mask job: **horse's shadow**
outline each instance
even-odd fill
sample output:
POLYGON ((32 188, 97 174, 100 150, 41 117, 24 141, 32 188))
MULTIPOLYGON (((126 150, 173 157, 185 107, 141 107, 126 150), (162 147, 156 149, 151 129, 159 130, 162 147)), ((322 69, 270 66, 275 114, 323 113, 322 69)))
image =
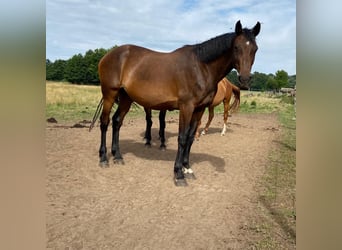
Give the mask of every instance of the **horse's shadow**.
MULTIPOLYGON (((125 154, 131 153, 136 157, 149 160, 156 161, 168 161, 173 167, 173 162, 175 161, 177 150, 167 148, 167 149, 163 151, 159 149, 159 144, 154 145, 151 147, 146 147, 143 142, 138 144, 135 140, 124 139, 120 141, 120 150, 122 153, 125 163, 129 164, 128 160, 125 159, 125 154)), ((225 172, 225 162, 222 158, 206 153, 190 153, 190 164, 193 165, 194 163, 209 162, 211 166, 213 166, 217 172, 225 172)), ((111 154, 108 154, 109 158, 113 158, 111 154)))
MULTIPOLYGON (((159 129, 155 128, 151 128, 151 134, 152 140, 153 142, 158 141, 159 143, 159 129)), ((165 141, 166 139, 165 143, 167 144, 168 139, 173 137, 177 137, 178 135, 178 134, 176 131, 175 133, 173 132, 165 131, 164 136, 165 134, 165 141)), ((145 136, 145 131, 144 131, 140 133, 141 138, 144 138, 145 136)))
MULTIPOLYGON (((221 134, 222 130, 222 128, 218 127, 209 127, 209 129, 207 133, 205 134, 221 134)), ((151 131, 152 142, 153 141, 159 140, 159 129, 155 128, 152 128, 151 131)), ((171 132, 165 131, 165 135, 166 145, 169 138, 175 137, 179 136, 177 132, 171 132)), ((226 134, 233 133, 234 131, 233 129, 229 128, 226 129, 226 134)), ((140 135, 143 139, 145 137, 145 133, 144 131, 140 133, 140 135)), ((204 127, 202 128, 200 128, 199 133, 200 133, 203 131, 204 127)))

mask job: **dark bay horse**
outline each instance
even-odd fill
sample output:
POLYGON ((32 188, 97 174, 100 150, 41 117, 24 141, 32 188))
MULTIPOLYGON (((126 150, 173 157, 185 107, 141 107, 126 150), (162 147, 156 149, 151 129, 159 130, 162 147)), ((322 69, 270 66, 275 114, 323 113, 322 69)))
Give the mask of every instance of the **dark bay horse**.
MULTIPOLYGON (((221 134, 222 136, 225 135, 228 123, 228 119, 229 111, 232 113, 238 110, 240 103, 240 89, 229 81, 227 78, 223 78, 218 84, 217 91, 212 102, 208 107, 209 114, 207 123, 201 134, 203 135, 207 133, 211 122, 214 116, 214 108, 223 102, 224 107, 224 111, 223 116, 224 123, 221 134), (230 105, 232 94, 234 94, 234 101, 230 105)), ((151 134, 152 120, 152 110, 144 107, 146 118, 146 126, 145 135, 144 139, 146 140, 145 145, 150 147, 152 138, 151 134)), ((160 147, 162 150, 166 149, 165 140, 165 122, 166 110, 160 110, 159 115, 159 138, 161 142, 160 147)), ((201 118, 198 123, 196 131, 195 138, 199 138, 200 134, 199 132, 201 123, 201 118)))
MULTIPOLYGON (((221 132, 221 136, 225 135, 226 130, 228 125, 228 119, 229 111, 232 113, 238 110, 240 103, 240 88, 239 88, 230 82, 227 78, 223 78, 219 83, 218 85, 218 89, 214 98, 212 102, 208 107, 209 114, 208 115, 208 120, 205 126, 205 127, 201 133, 203 135, 207 133, 211 122, 214 116, 214 108, 217 106, 222 102, 223 102, 224 108, 224 124, 221 132), (231 101, 232 94, 234 94, 234 100, 232 104, 230 104, 230 99, 231 101)), ((199 121, 196 133, 196 137, 197 139, 200 135, 199 130, 201 123, 201 121, 199 121)))
POLYGON ((234 68, 238 71, 241 85, 247 88, 251 77, 250 71, 253 64, 257 47, 255 37, 259 34, 261 26, 259 22, 251 29, 243 28, 239 20, 235 26, 235 31, 221 35, 199 44, 183 46, 169 53, 163 53, 132 45, 123 45, 108 52, 99 62, 98 69, 102 93, 103 107, 100 119, 101 139, 99 154, 101 166, 108 166, 108 161, 106 145, 106 133, 110 119, 109 117, 112 107, 120 92, 119 103, 118 107, 112 118, 113 132, 113 138, 111 151, 115 162, 124 162, 119 147, 119 131, 125 116, 133 101, 144 107, 159 110, 179 110, 178 148, 174 166, 174 178, 176 186, 186 186, 185 173, 193 173, 189 163, 190 150, 193 143, 198 122, 207 106, 211 103, 217 90, 217 83, 234 68))

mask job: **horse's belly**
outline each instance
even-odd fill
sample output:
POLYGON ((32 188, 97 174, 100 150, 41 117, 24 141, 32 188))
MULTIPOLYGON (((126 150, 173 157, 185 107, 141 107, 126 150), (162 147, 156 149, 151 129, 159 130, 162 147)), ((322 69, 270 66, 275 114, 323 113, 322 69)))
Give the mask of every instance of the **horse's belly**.
POLYGON ((178 109, 178 99, 176 98, 172 98, 166 95, 159 94, 155 91, 140 91, 139 93, 126 91, 128 92, 127 93, 133 101, 144 107, 153 109, 158 110, 171 110, 178 109))

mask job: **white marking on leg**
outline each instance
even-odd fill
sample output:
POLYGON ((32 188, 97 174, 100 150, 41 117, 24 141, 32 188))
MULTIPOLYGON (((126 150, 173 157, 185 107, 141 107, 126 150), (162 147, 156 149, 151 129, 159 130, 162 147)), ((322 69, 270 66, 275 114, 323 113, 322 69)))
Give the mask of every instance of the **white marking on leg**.
POLYGON ((224 136, 226 131, 226 125, 225 122, 222 130, 221 135, 222 136, 224 136))
POLYGON ((186 174, 193 174, 193 170, 190 168, 184 168, 183 166, 183 173, 186 174))
POLYGON ((250 43, 248 40, 246 43, 247 47, 250 43))

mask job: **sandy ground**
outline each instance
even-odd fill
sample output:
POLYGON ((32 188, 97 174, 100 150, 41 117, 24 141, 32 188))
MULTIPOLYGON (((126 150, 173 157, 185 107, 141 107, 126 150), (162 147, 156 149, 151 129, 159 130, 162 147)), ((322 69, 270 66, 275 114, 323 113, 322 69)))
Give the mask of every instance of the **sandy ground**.
MULTIPOLYGON (((197 179, 188 181, 188 187, 176 187, 173 182, 173 167, 177 149, 178 116, 166 114, 167 151, 159 151, 157 117, 153 117, 154 124, 152 131, 153 143, 151 148, 145 148, 143 138, 145 123, 144 118, 126 118, 120 134, 122 152, 126 165, 115 165, 110 157, 110 167, 105 169, 99 167, 98 151, 100 140, 100 130, 97 125, 90 133, 87 128, 71 128, 72 124, 46 123, 46 143, 47 165, 46 173, 47 215, 47 249, 248 249, 251 245, 251 240, 244 227, 255 212, 257 197, 256 185, 265 170, 268 154, 280 129, 275 115, 257 115, 235 114, 229 118, 228 130, 225 136, 219 136, 223 124, 222 115, 215 114, 209 133, 193 143, 190 160, 197 179)), ((110 153, 111 129, 108 130, 107 148, 110 153)), ((206 122, 205 114, 202 124, 206 122)))

